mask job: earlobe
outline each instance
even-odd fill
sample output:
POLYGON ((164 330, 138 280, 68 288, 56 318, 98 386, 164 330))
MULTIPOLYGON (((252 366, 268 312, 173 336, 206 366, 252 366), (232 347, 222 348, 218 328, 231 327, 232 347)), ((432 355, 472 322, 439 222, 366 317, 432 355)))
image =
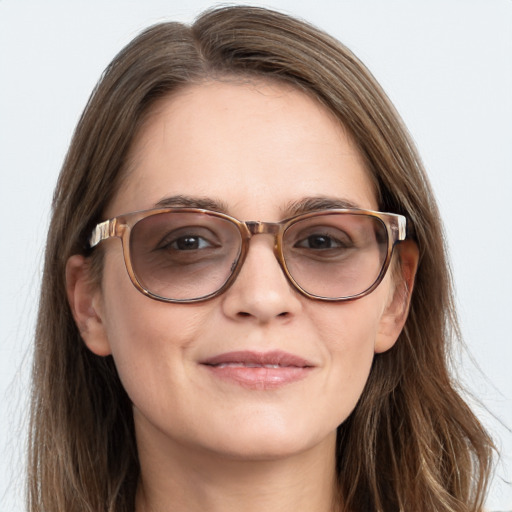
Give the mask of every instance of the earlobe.
POLYGON ((406 240, 398 246, 399 254, 399 258, 398 269, 395 271, 397 275, 392 277, 395 281, 390 299, 388 303, 381 319, 375 345, 375 353, 381 353, 390 349, 395 343, 402 330, 407 318, 419 258, 419 251, 415 242, 411 240, 406 240))
POLYGON ((109 355, 111 351, 102 317, 101 304, 101 290, 99 286, 91 281, 89 263, 85 256, 77 255, 73 255, 68 260, 66 266, 66 291, 71 310, 76 324, 87 347, 95 354, 101 356, 109 355))

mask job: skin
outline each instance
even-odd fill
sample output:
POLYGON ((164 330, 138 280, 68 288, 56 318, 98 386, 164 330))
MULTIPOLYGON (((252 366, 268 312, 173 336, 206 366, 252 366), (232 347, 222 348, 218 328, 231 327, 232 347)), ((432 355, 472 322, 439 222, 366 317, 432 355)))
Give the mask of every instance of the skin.
MULTIPOLYGON (((401 258, 403 278, 394 282, 391 271, 372 294, 350 303, 326 303, 305 298, 290 286, 273 255, 271 235, 253 237, 248 256, 237 280, 223 295, 206 302, 185 305, 165 304, 145 297, 133 287, 125 270, 120 241, 112 238, 104 243, 105 263, 101 286, 93 286, 87 278, 87 261, 79 255, 69 259, 67 271, 68 295, 78 325, 88 349, 101 356, 112 354, 123 383, 132 400, 142 476, 137 496, 137 511, 262 510, 332 510, 335 491, 335 430, 353 410, 366 382, 375 353, 386 351, 395 343, 405 320, 408 298, 403 296, 403 282, 411 289, 418 253, 405 243, 401 258), (217 354, 241 350, 260 352, 283 350, 313 362, 314 368, 305 379, 272 389, 251 389, 216 378, 200 362, 217 354)), ((303 93, 281 84, 225 82, 191 86, 156 105, 133 145, 126 179, 105 213, 105 219, 133 211, 151 208, 167 196, 184 195, 214 200, 225 205, 228 214, 242 220, 278 221, 289 216, 289 204, 312 196, 347 200, 361 208, 377 210, 376 195, 360 155, 342 126, 323 107, 303 93)))

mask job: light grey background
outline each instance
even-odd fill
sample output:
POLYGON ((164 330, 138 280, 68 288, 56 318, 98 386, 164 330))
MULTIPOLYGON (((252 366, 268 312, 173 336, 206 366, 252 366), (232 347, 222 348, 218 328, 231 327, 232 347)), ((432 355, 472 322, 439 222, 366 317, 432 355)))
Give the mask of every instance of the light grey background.
MULTIPOLYGON (((512 435, 505 425, 512 428, 512 333, 512 235, 510 206, 512 193, 512 0, 272 0, 262 3, 309 20, 342 40, 368 65, 397 106, 421 151, 439 201, 451 252, 463 335, 472 357, 462 352, 458 369, 474 395, 490 410, 477 409, 503 451, 487 506, 495 510, 512 509, 512 480, 512 435)), ((52 191, 75 124, 98 77, 115 54, 144 27, 165 19, 188 21, 212 3, 204 1, 44 1, 0 0, 0 241, 1 245, 0 318, 0 512, 22 511, 24 440, 31 339, 36 311, 44 242, 52 191)))

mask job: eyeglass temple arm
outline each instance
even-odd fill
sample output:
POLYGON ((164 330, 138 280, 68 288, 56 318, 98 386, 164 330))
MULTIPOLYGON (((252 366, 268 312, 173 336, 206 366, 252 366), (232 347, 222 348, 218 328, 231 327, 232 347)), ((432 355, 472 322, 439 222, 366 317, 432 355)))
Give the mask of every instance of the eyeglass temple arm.
POLYGON ((103 240, 116 235, 116 223, 117 219, 113 219, 107 220, 96 225, 89 239, 90 248, 93 248, 103 240))
POLYGON ((406 238, 407 234, 407 221, 405 217, 403 216, 397 216, 396 219, 397 220, 397 224, 392 226, 392 230, 396 232, 396 240, 398 241, 402 241, 406 238))

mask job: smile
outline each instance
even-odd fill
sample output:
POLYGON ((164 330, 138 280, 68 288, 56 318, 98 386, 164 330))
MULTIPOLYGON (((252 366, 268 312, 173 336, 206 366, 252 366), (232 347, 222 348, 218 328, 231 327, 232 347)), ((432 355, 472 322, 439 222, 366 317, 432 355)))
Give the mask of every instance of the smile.
POLYGON ((216 365, 211 365, 220 368, 230 367, 235 368, 240 367, 253 368, 274 368, 289 367, 287 366, 282 366, 278 364, 268 364, 248 363, 220 363, 216 365))
POLYGON ((221 354, 205 360, 201 364, 207 368, 211 375, 226 382, 252 389, 264 390, 277 388, 304 379, 316 367, 308 361, 295 355, 280 351, 275 351, 264 353, 245 351, 238 351, 221 354))

